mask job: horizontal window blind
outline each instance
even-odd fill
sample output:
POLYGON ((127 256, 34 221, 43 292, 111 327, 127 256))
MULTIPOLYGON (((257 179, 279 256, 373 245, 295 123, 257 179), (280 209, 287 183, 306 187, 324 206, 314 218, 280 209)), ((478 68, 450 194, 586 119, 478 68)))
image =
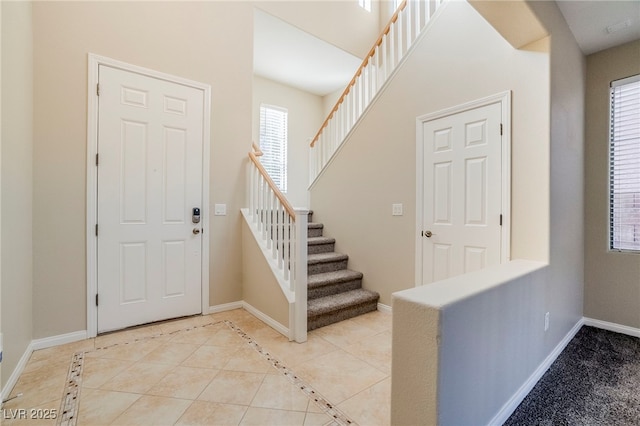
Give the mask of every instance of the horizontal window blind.
POLYGON ((260 148, 263 154, 260 158, 262 164, 278 188, 285 194, 287 190, 287 142, 288 112, 286 109, 275 106, 267 105, 260 105, 260 148))
POLYGON ((640 74, 624 79, 611 82, 610 135, 610 152, 609 161, 610 175, 609 179, 610 191, 610 249, 625 251, 640 251, 640 74))

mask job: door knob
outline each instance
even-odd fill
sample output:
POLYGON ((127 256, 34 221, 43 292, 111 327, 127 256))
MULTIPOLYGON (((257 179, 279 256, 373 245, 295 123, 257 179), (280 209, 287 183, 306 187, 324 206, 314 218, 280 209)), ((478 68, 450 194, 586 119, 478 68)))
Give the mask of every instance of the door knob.
POLYGON ((433 235, 431 231, 426 231, 424 232, 424 236, 426 236, 428 238, 432 237, 432 235, 433 235))
POLYGON ((192 231, 194 235, 197 235, 202 231, 198 228, 194 228, 193 231, 192 231))

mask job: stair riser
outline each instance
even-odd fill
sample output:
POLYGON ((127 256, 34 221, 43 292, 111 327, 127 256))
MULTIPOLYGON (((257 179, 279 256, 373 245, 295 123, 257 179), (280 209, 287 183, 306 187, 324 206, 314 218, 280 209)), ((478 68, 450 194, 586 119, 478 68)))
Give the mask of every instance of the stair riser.
POLYGON ((339 271, 337 270, 347 269, 348 258, 344 260, 335 261, 331 262, 319 263, 308 265, 308 275, 310 275, 328 272, 339 271))
POLYGON ((362 286, 362 280, 352 280, 352 281, 330 284, 321 287, 311 288, 308 289, 308 298, 309 300, 327 296, 341 293, 361 288, 362 286))
POLYGON ((333 252, 335 249, 335 243, 331 243, 327 244, 319 244, 309 245, 308 248, 308 254, 313 254, 326 253, 333 252))
POLYGON ((307 323, 307 327, 308 331, 358 316, 370 312, 377 310, 377 301, 361 304, 337 311, 325 313, 317 316, 308 318, 307 323))
POLYGON ((321 228, 308 228, 308 238, 315 237, 322 237, 323 235, 323 229, 321 228))

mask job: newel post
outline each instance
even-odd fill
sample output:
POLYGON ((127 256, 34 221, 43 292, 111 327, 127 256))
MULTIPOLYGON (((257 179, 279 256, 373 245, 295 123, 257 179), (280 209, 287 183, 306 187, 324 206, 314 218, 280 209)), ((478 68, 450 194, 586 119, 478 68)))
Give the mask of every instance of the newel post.
POLYGON ((294 278, 295 284, 295 290, 294 319, 293 323, 294 331, 294 340, 299 343, 307 342, 307 261, 308 245, 307 241, 308 229, 308 218, 309 210, 305 209, 295 208, 295 233, 296 237, 295 250, 295 274, 294 278))

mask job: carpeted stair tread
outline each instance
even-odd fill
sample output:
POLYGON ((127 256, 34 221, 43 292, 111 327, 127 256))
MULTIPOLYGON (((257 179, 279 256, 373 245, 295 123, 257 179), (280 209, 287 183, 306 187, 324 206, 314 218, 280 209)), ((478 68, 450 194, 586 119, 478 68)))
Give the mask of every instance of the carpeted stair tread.
POLYGON ((325 253, 311 254, 308 255, 308 265, 311 265, 323 263, 328 263, 348 260, 348 255, 334 252, 325 253))
POLYGON ((311 319, 314 317, 333 312, 336 312, 356 306, 365 304, 376 303, 380 297, 378 293, 364 289, 357 289, 346 292, 314 299, 308 301, 308 318, 311 319))
POLYGON ((321 287, 327 285, 343 283, 351 281, 360 280, 364 277, 361 272, 345 269, 341 270, 310 275, 308 277, 308 287, 311 288, 321 287))
POLYGON ((310 222, 308 224, 308 228, 313 229, 323 229, 324 225, 322 223, 318 223, 310 222))
POLYGON ((334 238, 324 237, 309 237, 308 240, 308 245, 316 245, 331 244, 335 243, 335 239, 334 238))

